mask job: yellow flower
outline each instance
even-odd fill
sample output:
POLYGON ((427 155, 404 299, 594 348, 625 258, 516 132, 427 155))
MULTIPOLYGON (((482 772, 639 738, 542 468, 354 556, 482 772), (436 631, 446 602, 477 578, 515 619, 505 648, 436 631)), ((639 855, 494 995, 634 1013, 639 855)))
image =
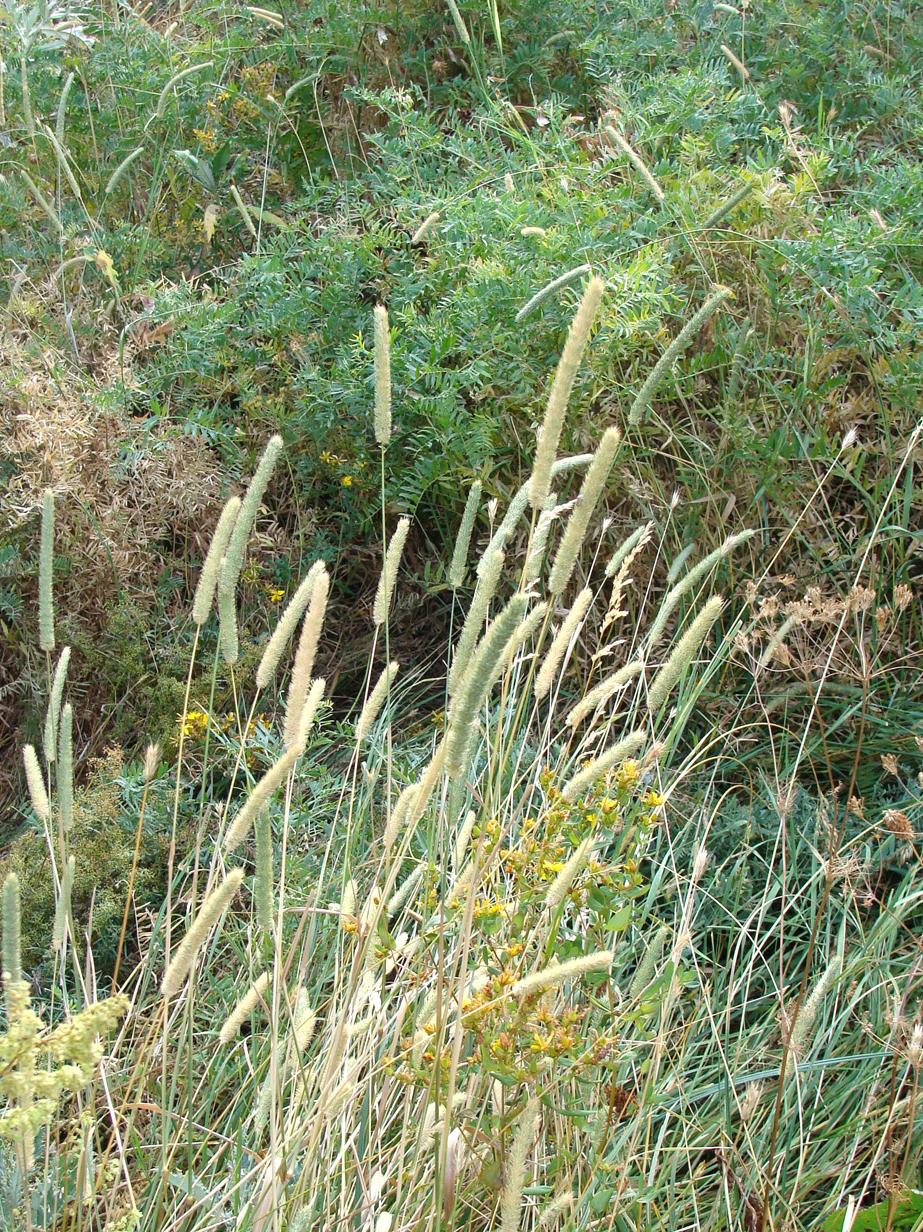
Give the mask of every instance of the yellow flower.
POLYGON ((277 603, 283 599, 285 593, 283 589, 278 587, 269 587, 267 590, 267 596, 270 602, 277 603))
POLYGON ((640 774, 640 764, 635 759, 627 759, 619 768, 615 777, 615 781, 618 787, 623 789, 631 786, 638 781, 640 774))
POLYGON ((196 739, 203 737, 208 728, 209 722, 209 716, 204 712, 196 710, 189 710, 184 717, 179 715, 178 721, 183 737, 196 739))
POLYGON ((651 809, 656 809, 663 805, 664 801, 664 797, 659 793, 653 790, 648 790, 642 798, 643 804, 651 809))
POLYGON ((341 486, 348 488, 353 486, 354 480, 352 476, 347 474, 341 477, 341 486))

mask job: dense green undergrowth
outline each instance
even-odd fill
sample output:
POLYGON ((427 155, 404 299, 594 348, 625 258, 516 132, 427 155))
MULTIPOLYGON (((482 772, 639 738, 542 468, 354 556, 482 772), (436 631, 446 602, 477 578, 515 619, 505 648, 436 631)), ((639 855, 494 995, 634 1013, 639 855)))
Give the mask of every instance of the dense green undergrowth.
MULTIPOLYGON (((499 10, 499 42, 491 8, 465 10, 466 44, 446 9, 310 5, 279 15, 195 5, 181 14, 81 13, 69 40, 56 33, 55 14, 14 10, 3 26, 9 139, 0 156, 0 244, 8 280, 3 391, 6 532, 0 550, 0 632, 7 685, 3 740, 30 733, 35 688, 21 625, 31 605, 36 507, 45 484, 81 497, 62 535, 64 566, 72 569, 69 636, 89 701, 110 711, 109 734, 130 745, 173 722, 182 685, 174 639, 212 494, 247 473, 255 444, 276 429, 288 440, 293 501, 274 488, 250 583, 254 604, 285 588, 302 558, 340 559, 336 584, 361 607, 380 510, 374 446, 368 428, 371 304, 387 302, 394 327, 395 427, 385 511, 413 513, 422 586, 406 620, 422 652, 438 644, 447 611, 438 567, 472 478, 503 501, 519 482, 577 286, 563 287, 521 321, 516 313, 556 276, 587 263, 610 286, 566 443, 579 451, 604 423, 620 422, 655 358, 717 284, 734 296, 664 379, 611 488, 610 508, 618 526, 652 516, 665 533, 665 564, 692 546, 703 552, 740 527, 757 528, 768 589, 792 601, 818 585, 828 600, 867 584, 891 607, 919 552, 917 406, 921 359, 919 100, 912 73, 920 34, 906 4, 759 6, 557 3, 499 10), (602 134, 607 123, 629 138, 662 189, 662 201, 602 134), (124 704, 146 680, 143 715, 124 704), (412 236, 433 211, 440 215, 418 243, 412 236), (28 94, 12 69, 26 57, 28 94)), ((899 638, 920 635, 912 608, 899 638)), ((877 684, 875 706, 884 714, 893 699, 877 684)))

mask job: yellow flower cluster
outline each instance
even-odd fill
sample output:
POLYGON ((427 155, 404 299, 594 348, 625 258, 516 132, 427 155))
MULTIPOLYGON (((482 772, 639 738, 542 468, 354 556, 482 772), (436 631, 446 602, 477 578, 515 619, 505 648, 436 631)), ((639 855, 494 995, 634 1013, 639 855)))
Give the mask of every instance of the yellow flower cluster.
POLYGON ((14 1144, 30 1160, 35 1135, 42 1126, 49 1124, 62 1097, 78 1090, 89 1082, 103 1052, 98 1037, 109 1033, 128 1010, 128 998, 120 994, 92 1004, 49 1032, 33 1009, 27 982, 4 976, 4 988, 8 1022, 6 1031, 0 1037, 0 1093, 4 1106, 0 1116, 0 1137, 14 1144))

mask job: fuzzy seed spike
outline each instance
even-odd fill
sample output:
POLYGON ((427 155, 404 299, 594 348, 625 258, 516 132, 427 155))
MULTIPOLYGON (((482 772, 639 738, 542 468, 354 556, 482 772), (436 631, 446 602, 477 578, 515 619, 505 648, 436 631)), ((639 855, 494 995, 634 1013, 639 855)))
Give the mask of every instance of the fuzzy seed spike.
POLYGON ((234 495, 226 502, 212 536, 212 539, 203 564, 193 601, 192 614, 194 623, 200 626, 204 624, 210 614, 216 589, 221 561, 223 557, 241 505, 240 499, 234 495))
POLYGON ((589 280, 569 332, 552 385, 536 450, 529 490, 529 500, 534 510, 541 511, 549 492, 553 464, 557 451, 571 393, 594 319, 598 310, 604 287, 601 279, 594 277, 589 280))
POLYGON ((53 587, 54 517, 54 496, 51 489, 46 489, 43 498, 41 521, 39 568, 39 647, 48 654, 55 649, 53 587))

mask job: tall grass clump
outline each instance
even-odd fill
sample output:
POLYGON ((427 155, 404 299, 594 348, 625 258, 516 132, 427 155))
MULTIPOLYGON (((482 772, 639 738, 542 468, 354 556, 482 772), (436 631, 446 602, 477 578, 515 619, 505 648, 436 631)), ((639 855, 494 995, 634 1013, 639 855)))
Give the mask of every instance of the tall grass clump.
MULTIPOLYGON (((882 1015, 874 965, 846 954, 840 926, 818 926, 831 901, 814 842, 797 845, 782 865, 762 851, 764 889, 755 889, 738 847, 716 860, 704 857, 708 812, 687 814, 692 770, 704 755, 685 730, 705 673, 719 670, 739 625, 732 601, 705 596, 677 618, 678 600, 707 579, 711 556, 660 614, 646 611, 650 580, 642 563, 650 525, 619 544, 596 518, 621 437, 609 428, 593 455, 556 458, 567 402, 603 286, 595 279, 585 293, 558 369, 530 483, 513 498, 492 541, 478 553, 477 493, 469 499, 450 572, 455 602, 468 610, 444 651, 446 712, 420 727, 410 685, 399 691, 387 633, 410 521, 401 518, 387 543, 370 625, 376 636, 357 719, 331 717, 315 667, 323 638, 342 617, 324 565, 310 565, 257 662, 237 653, 238 578, 256 512, 281 446, 272 441, 240 506, 225 506, 196 597, 194 646, 232 668, 234 712, 194 757, 181 740, 167 779, 156 755, 146 760, 139 799, 193 819, 195 844, 174 866, 167 902, 137 921, 138 944, 111 997, 100 997, 91 956, 92 920, 75 920, 69 895, 74 876, 71 720, 65 672, 51 685, 54 740, 24 753, 36 823, 46 836, 58 900, 47 1034, 35 1027, 18 963, 18 885, 8 880, 3 897, 7 1006, 0 1062, 18 1066, 15 1084, 0 1072, 0 1134, 13 1145, 18 1194, 52 1228, 229 1226, 261 1232, 335 1227, 445 1229, 642 1226, 650 1204, 675 1202, 677 1227, 695 1224, 697 1205, 733 1201, 751 1222, 764 1217, 762 1190, 712 1190, 721 1117, 740 1112, 728 1158, 746 1157, 787 1210, 804 1175, 830 1188, 830 1151, 814 1165, 807 1146, 773 1131, 771 1090, 785 1127, 797 1084, 815 1084, 862 1029, 845 1011, 882 1015), (785 946, 808 934, 825 953, 821 981, 777 963, 784 944, 764 915, 775 897, 785 918, 785 946), (541 523, 551 485, 586 472, 568 520, 541 523), (779 1012, 800 983, 813 989, 783 1029, 779 1012), (778 886, 792 861, 807 872, 803 895, 778 886), (323 766, 332 766, 333 788, 320 790, 323 766), (466 596, 469 553, 477 585, 466 596), (727 885, 707 881, 717 864, 727 885)), ((843 1097, 838 1154, 858 1177, 870 1162, 854 1104, 843 1097)), ((914 908, 902 898, 891 915, 868 922, 869 953, 889 954, 914 908)), ((862 1053, 893 1056, 890 1090, 911 1091, 911 1063, 891 1045, 869 1040, 862 1053)), ((379 438, 385 437, 383 390, 375 385, 379 438)), ((180 729, 192 726, 188 692, 180 729)))

